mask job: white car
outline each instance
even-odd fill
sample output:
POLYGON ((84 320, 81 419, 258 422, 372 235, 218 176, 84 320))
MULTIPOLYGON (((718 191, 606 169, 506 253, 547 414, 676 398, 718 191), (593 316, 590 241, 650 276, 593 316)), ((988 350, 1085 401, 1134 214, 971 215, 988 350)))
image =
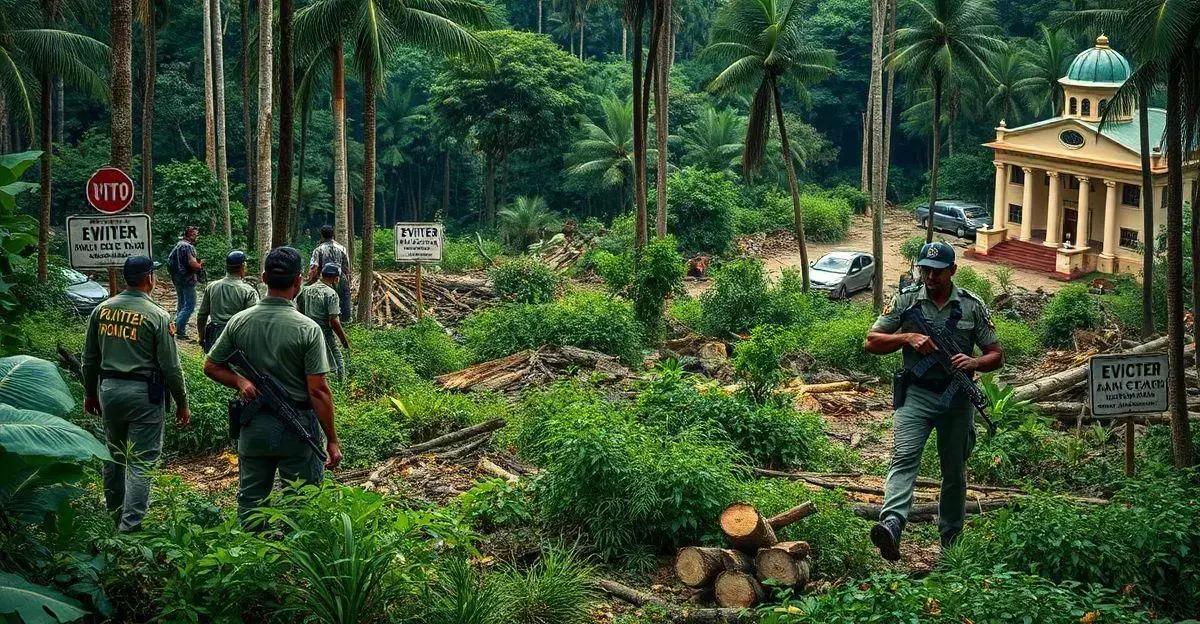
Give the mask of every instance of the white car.
POLYGON ((868 253, 855 251, 834 251, 826 254, 816 261, 810 264, 810 285, 812 289, 829 292, 830 297, 842 299, 847 298, 855 292, 871 288, 875 268, 872 256, 868 253))

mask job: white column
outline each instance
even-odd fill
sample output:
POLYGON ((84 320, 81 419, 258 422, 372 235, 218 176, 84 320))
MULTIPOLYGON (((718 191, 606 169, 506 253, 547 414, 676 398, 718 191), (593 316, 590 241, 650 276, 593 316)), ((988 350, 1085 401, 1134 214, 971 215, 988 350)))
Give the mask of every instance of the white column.
POLYGON ((1033 191, 1035 184, 1033 177, 1033 169, 1030 167, 1021 167, 1024 173, 1023 196, 1021 211, 1021 219, 1019 240, 1028 241, 1032 238, 1032 225, 1033 191))
POLYGON ((1008 166, 1004 163, 995 160, 993 163, 996 169, 995 179, 994 202, 993 229, 1004 229, 1007 224, 1007 206, 1008 166))
POLYGON ((1060 241, 1061 190, 1059 171, 1046 171, 1049 178, 1049 188, 1047 214, 1046 234, 1044 246, 1057 247, 1060 241))
POLYGON ((1090 179, 1086 177, 1079 177, 1079 184, 1077 230, 1075 234, 1074 246, 1078 248, 1085 248, 1089 246, 1090 199, 1090 179))
POLYGON ((1106 187, 1106 197, 1103 230, 1104 234, 1101 257, 1108 259, 1114 259, 1118 240, 1117 213, 1118 200, 1117 191, 1117 182, 1113 180, 1103 180, 1106 187))

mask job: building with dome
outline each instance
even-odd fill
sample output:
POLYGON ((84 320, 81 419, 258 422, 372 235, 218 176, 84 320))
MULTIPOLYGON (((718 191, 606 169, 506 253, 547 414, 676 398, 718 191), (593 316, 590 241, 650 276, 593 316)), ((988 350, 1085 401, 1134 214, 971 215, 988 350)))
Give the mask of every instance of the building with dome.
MULTIPOLYGON (((971 256, 1053 273, 1068 279, 1091 271, 1141 273, 1141 246, 1156 234, 1143 232, 1143 206, 1153 206, 1155 230, 1165 223, 1164 190, 1167 184, 1167 161, 1163 145, 1166 116, 1164 109, 1148 109, 1153 189, 1142 190, 1139 123, 1136 110, 1115 110, 1102 128, 1100 122, 1115 94, 1132 73, 1130 64, 1101 34, 1093 47, 1078 54, 1061 80, 1063 99, 1059 116, 1011 129, 1001 120, 993 141, 984 144, 994 151, 995 176, 993 226, 978 232, 971 256)), ((1184 198, 1190 197, 1197 180, 1197 160, 1187 157, 1184 174, 1184 198)))

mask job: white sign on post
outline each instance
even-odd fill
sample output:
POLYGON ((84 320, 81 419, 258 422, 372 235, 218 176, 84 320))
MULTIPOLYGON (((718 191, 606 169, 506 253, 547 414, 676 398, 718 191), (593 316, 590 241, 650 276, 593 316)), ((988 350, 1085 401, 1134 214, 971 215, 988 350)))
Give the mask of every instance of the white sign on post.
POLYGON ((443 228, 442 223, 395 223, 395 259, 399 262, 424 263, 433 263, 440 262, 442 258, 443 228))
POLYGON ((151 256, 151 220, 148 214, 129 214, 116 216, 71 216, 67 218, 67 232, 68 254, 71 266, 77 269, 96 269, 121 267, 127 257, 138 255, 151 256))
POLYGON ((1134 355, 1096 355, 1090 359, 1088 385, 1092 415, 1096 416, 1162 412, 1168 410, 1168 359, 1166 354, 1134 355))

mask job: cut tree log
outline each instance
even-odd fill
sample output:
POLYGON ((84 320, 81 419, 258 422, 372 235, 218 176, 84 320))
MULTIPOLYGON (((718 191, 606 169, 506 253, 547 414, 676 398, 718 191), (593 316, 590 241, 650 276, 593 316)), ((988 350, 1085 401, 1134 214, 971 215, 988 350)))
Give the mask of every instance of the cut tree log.
POLYGON ((811 501, 807 501, 773 516, 766 520, 772 529, 781 529, 797 521, 817 512, 815 503, 811 501))
POLYGON ((724 535, 734 547, 748 553, 757 552, 758 549, 772 546, 778 542, 773 528, 759 512, 751 505, 744 503, 734 503, 721 512, 719 519, 719 525, 724 535))
POLYGON ((565 346, 559 347, 545 346, 535 350, 526 350, 501 358, 477 364, 459 371, 438 376, 435 381, 445 389, 462 391, 481 390, 515 393, 529 387, 540 386, 586 370, 590 374, 603 373, 619 383, 629 381, 637 377, 615 357, 577 347, 565 346))
POLYGON ((436 453, 436 457, 440 459, 460 459, 469 455, 491 440, 491 433, 484 433, 469 440, 466 444, 449 450, 436 453))
POLYGON ((486 457, 482 457, 479 462, 479 469, 483 471, 501 478, 512 484, 519 482, 519 477, 493 462, 486 457))
MULTIPOLYGON (((1034 381, 1016 388, 1012 397, 1014 401, 1036 400, 1046 397, 1086 381, 1088 372, 1088 365, 1084 364, 1034 381)), ((1167 344, 1167 338, 1163 337, 1142 344, 1123 353, 1130 354, 1149 353, 1164 350, 1167 344)), ((1189 343, 1185 348, 1185 355, 1195 354, 1195 343, 1189 343)))
POLYGON ((708 547, 689 546, 678 549, 675 561, 675 570, 680 582, 689 587, 697 588, 711 585, 717 575, 723 570, 748 572, 753 569, 753 558, 737 550, 708 547))
POLYGON ((597 588, 609 595, 638 607, 650 604, 658 606, 666 610, 671 621, 680 624, 725 624, 754 622, 758 619, 739 608, 681 608, 651 594, 639 591, 614 581, 602 579, 595 582, 597 588))
POLYGON ((455 443, 495 431, 507 425, 503 419, 494 419, 455 431, 419 444, 403 449, 385 461, 369 474, 367 481, 376 484, 380 483, 382 478, 393 470, 407 458, 448 446, 455 443))
POLYGON ((774 547, 759 550, 755 558, 756 578, 762 582, 773 581, 781 587, 795 587, 802 588, 808 582, 810 574, 809 562, 804 559, 791 554, 784 549, 774 547))
POLYGON ((753 558, 745 553, 734 549, 721 549, 723 568, 729 571, 740 571, 745 572, 753 569, 753 558))
POLYGON ((762 601, 765 596, 764 590, 760 582, 753 576, 744 572, 730 571, 723 571, 717 577, 714 587, 714 595, 719 606, 729 608, 749 608, 762 601))

